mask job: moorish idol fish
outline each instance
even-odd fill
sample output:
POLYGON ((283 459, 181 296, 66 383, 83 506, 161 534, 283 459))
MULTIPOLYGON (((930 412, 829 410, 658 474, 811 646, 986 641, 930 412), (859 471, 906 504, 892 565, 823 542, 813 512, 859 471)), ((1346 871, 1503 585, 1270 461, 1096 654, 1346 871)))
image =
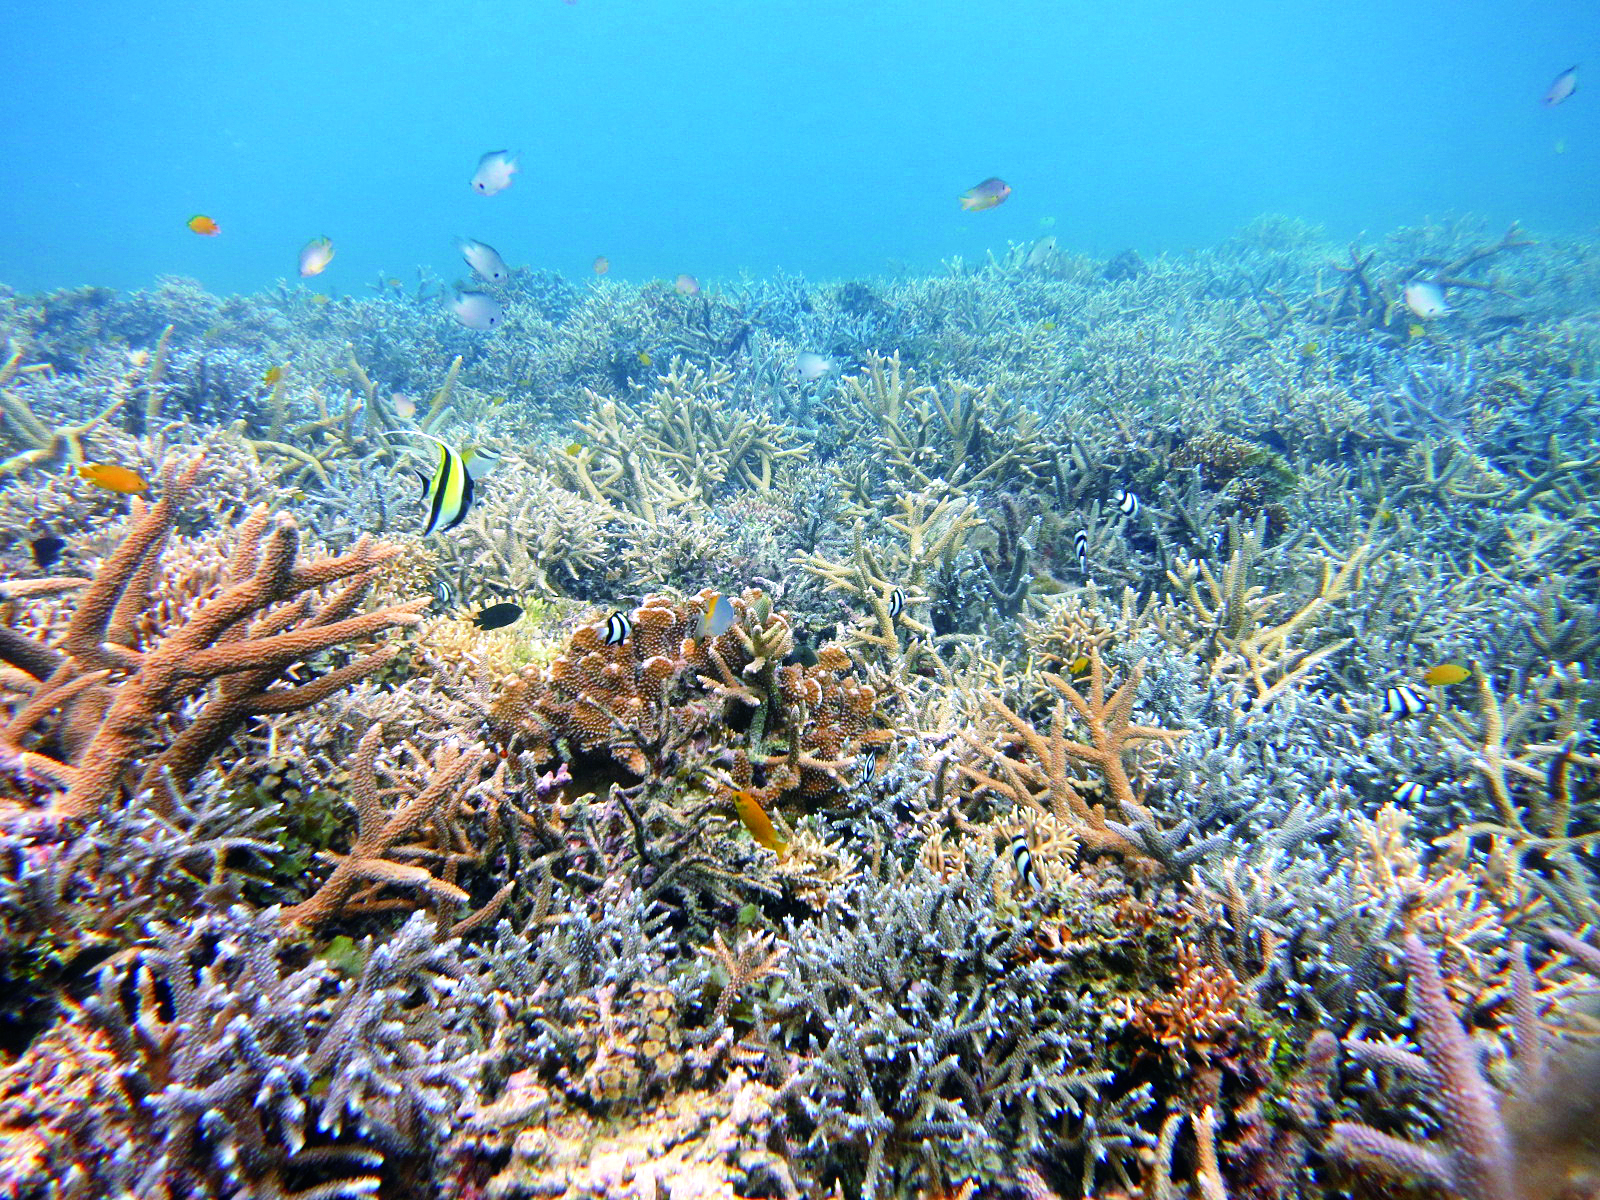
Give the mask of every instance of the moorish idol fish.
POLYGON ((428 513, 422 537, 437 531, 447 531, 463 521, 473 501, 474 483, 460 453, 442 440, 417 430, 401 429, 392 432, 423 438, 439 448, 439 459, 431 479, 424 479, 422 497, 428 513))

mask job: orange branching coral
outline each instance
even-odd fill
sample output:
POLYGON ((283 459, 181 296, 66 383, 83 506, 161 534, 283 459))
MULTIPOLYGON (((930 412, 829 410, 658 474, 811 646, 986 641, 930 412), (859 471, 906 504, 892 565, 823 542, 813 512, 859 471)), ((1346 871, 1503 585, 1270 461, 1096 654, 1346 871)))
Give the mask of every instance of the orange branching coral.
POLYGON ((1105 668, 1098 645, 1088 646, 1089 682, 1087 696, 1064 677, 1048 671, 1042 676, 1058 693, 1048 735, 993 696, 984 697, 987 706, 1005 725, 996 737, 987 740, 963 730, 964 740, 988 760, 987 769, 961 762, 957 767, 972 783, 1012 799, 1018 806, 1048 813, 1061 825, 1072 828, 1090 850, 1113 851, 1131 858, 1144 857, 1141 851, 1107 824, 1106 806, 1089 802, 1082 793, 1087 790, 1069 769, 1076 762, 1097 770, 1114 813, 1129 819, 1150 819, 1149 811, 1136 796, 1125 758, 1139 743, 1169 743, 1183 737, 1182 732, 1135 724, 1131 720, 1133 700, 1142 675, 1142 664, 1134 667, 1122 685, 1107 697, 1105 668), (1070 738, 1067 705, 1087 730, 1087 742, 1070 738), (1019 747, 1030 756, 1025 759, 1011 757, 1012 748, 1019 747))
POLYGON ((161 499, 150 506, 136 499, 129 531, 83 590, 59 643, 12 634, 0 642, 0 660, 16 668, 5 680, 23 694, 0 732, 0 759, 15 776, 57 792, 55 813, 81 817, 125 787, 150 788, 165 774, 181 783, 193 777, 248 717, 301 710, 375 671, 392 656, 392 648, 365 654, 305 682, 275 687, 287 668, 333 648, 416 622, 423 600, 356 614, 376 575, 400 549, 363 538, 343 555, 299 562, 299 532, 292 519, 256 509, 238 526, 232 558, 210 562, 204 547, 164 574, 160 557, 201 468, 198 457, 180 471, 174 465, 164 472, 161 499))
POLYGON ((698 637, 700 616, 716 595, 708 590, 686 602, 652 594, 627 616, 632 629, 622 641, 608 645, 603 618, 576 630, 567 648, 543 668, 528 668, 501 683, 485 705, 491 725, 503 738, 525 740, 541 762, 602 751, 641 778, 657 772, 677 748, 698 737, 707 751, 716 745, 731 751, 730 782, 755 791, 763 804, 795 788, 808 798, 823 795, 846 782, 860 748, 888 737, 877 712, 878 692, 857 678, 849 654, 835 646, 822 647, 815 665, 781 664, 794 645, 790 622, 761 591, 751 590, 729 599, 737 616, 732 626, 715 637, 698 637))
POLYGON ((438 904, 449 906, 465 902, 469 895, 449 878, 438 876, 415 860, 443 861, 452 868, 456 858, 449 834, 466 793, 489 754, 482 747, 464 751, 446 742, 437 747, 426 769, 426 782, 411 796, 386 809, 378 775, 378 755, 382 745, 382 726, 374 725, 360 741, 350 768, 350 790, 358 821, 356 834, 346 854, 322 853, 335 866, 316 892, 306 900, 282 912, 283 921, 312 927, 341 914, 409 906, 409 902, 384 897, 390 888, 412 889, 426 893, 438 904))
POLYGON ((1240 981, 1224 966, 1213 964, 1191 946, 1179 942, 1176 955, 1176 977, 1168 991, 1147 997, 1130 1016, 1132 1025, 1163 1047, 1173 1058, 1207 1062, 1225 1053, 1246 1003, 1240 981))

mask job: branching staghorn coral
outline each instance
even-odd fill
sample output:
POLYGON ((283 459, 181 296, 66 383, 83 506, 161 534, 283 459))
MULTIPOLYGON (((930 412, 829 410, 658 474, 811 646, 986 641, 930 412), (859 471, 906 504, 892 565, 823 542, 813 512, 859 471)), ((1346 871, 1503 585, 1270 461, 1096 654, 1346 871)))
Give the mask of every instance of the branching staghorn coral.
POLYGON ((475 1089, 484 1059, 479 1047, 489 1006, 481 986, 421 914, 415 915, 389 942, 363 945, 364 963, 352 979, 284 939, 276 913, 235 907, 153 931, 148 945, 101 970, 98 993, 6 1074, 43 1076, 48 1084, 38 1096, 13 1095, 0 1079, 0 1129, 24 1105, 42 1117, 34 1155, 40 1172, 26 1181, 77 1178, 79 1188, 62 1194, 298 1200, 372 1195, 385 1173, 427 1165, 449 1131, 455 1107, 475 1089), (68 1101, 57 1089, 64 1069, 104 1071, 109 1085, 77 1101, 71 1121, 51 1109, 68 1101))
POLYGON ((611 503, 651 523, 684 506, 703 507, 736 482, 761 493, 771 489, 782 463, 806 455, 808 447, 791 445, 788 431, 768 418, 731 408, 723 394, 733 377, 725 369, 710 372, 676 359, 639 407, 587 392, 591 415, 576 423, 582 437, 575 453, 552 454, 551 463, 573 490, 597 503, 611 503))
POLYGON ((1168 628, 1209 664, 1212 676, 1246 685, 1258 702, 1269 702, 1302 680, 1350 640, 1336 640, 1311 648, 1298 644, 1305 634, 1313 634, 1361 584, 1361 569, 1371 550, 1367 545, 1356 545, 1346 556, 1324 558, 1316 592, 1290 611, 1284 611, 1284 593, 1268 593, 1252 581, 1252 570, 1261 553, 1265 522, 1259 518, 1251 529, 1232 524, 1230 556, 1219 577, 1205 560, 1190 562, 1167 576, 1182 598, 1163 606, 1168 628))
POLYGON ((386 810, 378 775, 378 757, 382 744, 382 726, 374 725, 362 738, 350 763, 349 784, 358 824, 347 851, 322 855, 333 863, 333 870, 308 899, 282 912, 285 922, 314 927, 337 916, 381 911, 394 905, 381 897, 387 888, 416 889, 441 907, 466 902, 469 894, 452 881, 458 858, 471 856, 461 848, 462 838, 455 820, 464 793, 489 755, 485 749, 462 750, 447 743, 437 747, 427 768, 426 785, 386 810), (448 868, 442 877, 419 863, 418 859, 442 860, 448 868), (415 839, 431 836, 435 844, 420 844, 415 839))
POLYGON ((362 540, 344 555, 299 563, 299 532, 293 520, 257 509, 240 524, 228 563, 190 563, 185 593, 162 597, 165 610, 149 611, 160 581, 161 555, 200 469, 197 461, 164 472, 161 498, 148 507, 136 500, 129 532, 85 588, 57 645, 0 630, 0 659, 15 669, 7 683, 21 694, 0 734, 0 748, 31 787, 48 787, 52 811, 71 818, 85 815, 126 787, 150 788, 165 775, 180 786, 195 777, 236 728, 249 717, 304 709, 382 667, 394 651, 369 652, 308 681, 273 688, 289 666, 351 641, 416 622, 422 600, 355 615, 379 568, 397 556, 399 548, 362 540), (321 588, 343 581, 341 588, 319 602, 321 588))
POLYGON ((136 391, 142 388, 152 395, 158 394, 166 339, 164 335, 155 356, 141 350, 130 355, 130 367, 113 390, 109 401, 99 411, 81 422, 52 425, 35 414, 24 396, 9 386, 16 378, 50 370, 47 364, 21 365, 27 348, 8 339, 6 358, 0 362, 0 431, 9 432, 23 443, 23 448, 0 460, 0 479, 20 475, 29 468, 42 467, 63 458, 74 465, 86 462, 85 441, 122 408, 136 391))
POLYGON ((1121 685, 1108 696, 1105 664, 1097 645, 1089 646, 1088 694, 1061 676, 1047 671, 1042 677, 1057 692, 1048 735, 993 695, 984 698, 988 709, 1002 724, 986 736, 962 729, 961 736, 978 756, 978 765, 958 761, 957 768, 973 787, 1010 800, 1020 809, 1031 809, 1050 815, 1057 823, 1072 830, 1089 850, 1114 852, 1134 860, 1148 854, 1109 825, 1108 810, 1139 824, 1153 822, 1153 816, 1136 794, 1125 757, 1142 743, 1171 743, 1183 737, 1183 732, 1132 723, 1132 708, 1144 667, 1136 664, 1121 685), (1084 796, 1085 781, 1071 771, 1074 764, 1089 766, 1097 773, 1107 804, 1092 803, 1084 796), (1072 738, 1067 706, 1086 729, 1086 740, 1072 738), (1027 758, 1012 757, 1012 747, 1021 747, 1027 758))
POLYGON ((1050 457, 1038 430, 1038 417, 1014 401, 1003 398, 995 386, 975 387, 954 380, 946 381, 943 396, 935 386, 916 384, 914 371, 902 368, 899 351, 888 357, 868 353, 865 373, 844 378, 854 410, 845 416, 846 441, 871 436, 897 491, 931 489, 944 483, 964 490, 1019 474, 1030 479, 1041 475, 1050 457))

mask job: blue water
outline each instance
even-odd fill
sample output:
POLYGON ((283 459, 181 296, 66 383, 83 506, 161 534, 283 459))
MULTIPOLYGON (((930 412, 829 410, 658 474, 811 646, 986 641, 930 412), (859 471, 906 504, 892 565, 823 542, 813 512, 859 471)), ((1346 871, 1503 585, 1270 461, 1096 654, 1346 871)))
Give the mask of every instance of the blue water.
POLYGON ((1600 30, 1592 3, 1389 2, 1081 3, 1074 0, 805 0, 464 0, 453 4, 377 2, 11 3, 0 36, 0 281, 25 290, 82 284, 141 287, 163 273, 193 276, 215 291, 255 290, 294 273, 298 248, 321 233, 335 240, 337 260, 314 285, 333 294, 361 294, 380 273, 408 277, 420 263, 450 279, 461 274, 453 236, 488 240, 512 262, 583 276, 600 253, 621 279, 793 271, 816 279, 936 265, 1053 231, 1064 248, 1105 255, 1130 246, 1148 253, 1211 243, 1262 212, 1286 212, 1348 237, 1457 211, 1522 222, 1543 234, 1589 230, 1600 220, 1600 30), (510 191, 485 199, 467 188, 479 155, 520 149, 522 169, 510 191), (1013 184, 1011 200, 993 212, 961 213, 956 195, 992 174, 1013 184), (1547 110, 1538 101, 1557 72, 1584 59, 1594 64, 1572 101, 1547 110), (197 212, 221 222, 221 237, 197 238, 183 223, 197 212))

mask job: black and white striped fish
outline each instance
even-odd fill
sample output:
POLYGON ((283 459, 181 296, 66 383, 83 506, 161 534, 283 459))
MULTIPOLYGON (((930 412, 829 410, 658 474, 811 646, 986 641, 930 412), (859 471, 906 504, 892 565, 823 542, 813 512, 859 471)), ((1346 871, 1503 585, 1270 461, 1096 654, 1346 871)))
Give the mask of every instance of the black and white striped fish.
POLYGON ((897 619, 905 607, 905 597, 902 589, 896 587, 890 592, 888 609, 891 619, 897 619))
POLYGON ((1140 502, 1138 496, 1130 490, 1118 489, 1112 495, 1119 511, 1130 518, 1137 516, 1140 508, 1140 502))
POLYGON ((1385 715, 1404 718, 1420 715, 1428 711, 1430 703, 1426 696, 1405 684, 1391 685, 1386 689, 1382 709, 1385 715))
POLYGON ((624 642, 631 634, 631 621, 626 614, 619 610, 613 612, 605 621, 601 637, 602 643, 606 645, 618 645, 624 642))
POLYGON ((1412 780, 1407 780, 1395 787, 1392 793, 1394 799, 1401 804, 1413 807, 1419 807, 1425 805, 1428 797, 1427 789, 1422 783, 1412 780))
POLYGON ((1081 571, 1087 574, 1087 558, 1089 546, 1089 540, 1086 530, 1080 529, 1074 536, 1074 549, 1081 571))
POLYGON ((422 497, 427 513, 422 536, 451 529, 463 522, 473 501, 475 484, 459 452, 453 447, 440 439, 417 430, 401 429, 393 433, 422 438, 437 447, 439 456, 431 478, 422 477, 423 490, 422 497))
POLYGON ((455 596, 453 587, 448 580, 441 578, 436 580, 433 589, 433 593, 439 605, 447 608, 453 604, 455 596))
POLYGON ((1034 867, 1032 854, 1025 834, 1017 833, 1012 836, 1010 843, 1010 853, 1018 881, 1031 886, 1037 886, 1040 881, 1034 867))

